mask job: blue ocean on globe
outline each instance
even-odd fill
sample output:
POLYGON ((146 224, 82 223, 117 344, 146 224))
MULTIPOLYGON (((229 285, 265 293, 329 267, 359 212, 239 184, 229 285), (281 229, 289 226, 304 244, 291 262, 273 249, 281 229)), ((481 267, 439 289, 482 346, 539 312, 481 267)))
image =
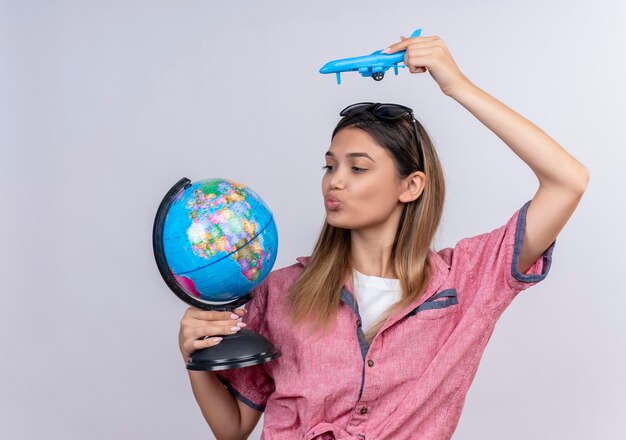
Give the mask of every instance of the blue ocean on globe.
POLYGON ((193 298, 210 303, 220 303, 231 302, 250 292, 269 274, 275 261, 278 248, 278 235, 272 212, 263 200, 250 187, 225 179, 215 178, 197 181, 179 193, 168 210, 163 227, 163 243, 165 258, 171 272, 182 289, 193 298))

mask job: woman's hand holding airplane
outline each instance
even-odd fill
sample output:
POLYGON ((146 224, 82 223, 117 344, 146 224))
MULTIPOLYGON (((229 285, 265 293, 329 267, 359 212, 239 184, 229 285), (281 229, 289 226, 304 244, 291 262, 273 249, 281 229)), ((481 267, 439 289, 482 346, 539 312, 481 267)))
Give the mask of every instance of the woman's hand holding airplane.
POLYGON ((383 51, 383 53, 390 54, 400 51, 405 50, 404 64, 408 67, 411 73, 422 73, 428 70, 430 74, 440 87, 444 94, 450 95, 453 90, 470 82, 468 78, 462 73, 453 59, 444 42, 439 36, 423 36, 408 38, 401 36, 401 41, 397 43, 393 44, 383 51))

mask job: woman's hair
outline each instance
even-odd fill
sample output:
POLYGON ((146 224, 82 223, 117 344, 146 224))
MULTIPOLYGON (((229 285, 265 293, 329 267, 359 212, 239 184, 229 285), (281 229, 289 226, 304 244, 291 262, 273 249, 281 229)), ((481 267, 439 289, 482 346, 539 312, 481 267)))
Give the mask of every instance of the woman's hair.
MULTIPOLYGON (((386 320, 397 311, 406 307, 421 295, 429 280, 432 270, 428 261, 430 247, 438 228, 443 210, 445 195, 444 174, 432 141, 421 124, 417 122, 418 132, 425 163, 421 169, 427 175, 424 190, 418 198, 404 206, 391 252, 391 260, 401 287, 401 299, 386 310, 365 335, 370 343, 386 320)), ((291 306, 293 325, 314 324, 315 329, 331 330, 334 326, 345 277, 352 274, 351 255, 351 230, 332 226, 325 221, 307 265, 290 290, 288 298, 291 306)), ((401 179, 420 169, 412 120, 407 116, 392 120, 380 119, 368 111, 342 117, 331 135, 331 141, 340 130, 347 127, 353 127, 365 131, 383 148, 390 152, 394 160, 397 176, 401 179)))

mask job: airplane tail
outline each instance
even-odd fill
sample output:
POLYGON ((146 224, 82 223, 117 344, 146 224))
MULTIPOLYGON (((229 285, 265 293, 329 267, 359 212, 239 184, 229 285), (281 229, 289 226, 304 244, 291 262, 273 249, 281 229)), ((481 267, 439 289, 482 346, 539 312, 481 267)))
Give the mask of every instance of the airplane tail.
POLYGON ((421 33, 422 29, 420 28, 418 29, 417 29, 413 32, 409 38, 417 37, 421 35, 421 33))

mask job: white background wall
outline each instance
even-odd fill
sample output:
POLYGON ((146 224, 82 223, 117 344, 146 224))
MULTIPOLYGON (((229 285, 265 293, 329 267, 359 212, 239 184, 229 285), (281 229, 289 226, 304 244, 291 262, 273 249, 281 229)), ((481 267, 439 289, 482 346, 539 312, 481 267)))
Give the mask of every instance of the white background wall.
MULTIPOLYGON (((1 175, 0 258, 2 305, 0 309, 0 437, 8 439, 137 439, 212 438, 192 395, 177 343, 178 322, 187 306, 168 290, 155 267, 151 245, 151 228, 158 202, 179 178, 225 177, 252 186, 273 209, 281 237, 276 269, 293 263, 296 256, 309 255, 324 218, 320 181, 330 135, 344 105, 363 100, 403 103, 412 107, 436 143, 446 174, 448 192, 444 219, 434 247, 452 246, 461 238, 493 230, 534 195, 539 183, 529 167, 456 101, 443 95, 429 74, 389 73, 381 82, 346 73, 338 87, 333 76, 317 73, 328 60, 366 54, 395 42, 421 26, 424 35, 440 35, 461 69, 474 83, 541 127, 590 170, 591 180, 580 206, 558 238, 549 277, 517 298, 500 319, 469 392, 455 439, 625 439, 626 339, 624 279, 625 149, 624 134, 626 7, 622 1, 427 2, 417 1, 216 2, 212 1, 0 1, 0 171, 1 175)), ((251 438, 259 439, 262 421, 251 438)))

